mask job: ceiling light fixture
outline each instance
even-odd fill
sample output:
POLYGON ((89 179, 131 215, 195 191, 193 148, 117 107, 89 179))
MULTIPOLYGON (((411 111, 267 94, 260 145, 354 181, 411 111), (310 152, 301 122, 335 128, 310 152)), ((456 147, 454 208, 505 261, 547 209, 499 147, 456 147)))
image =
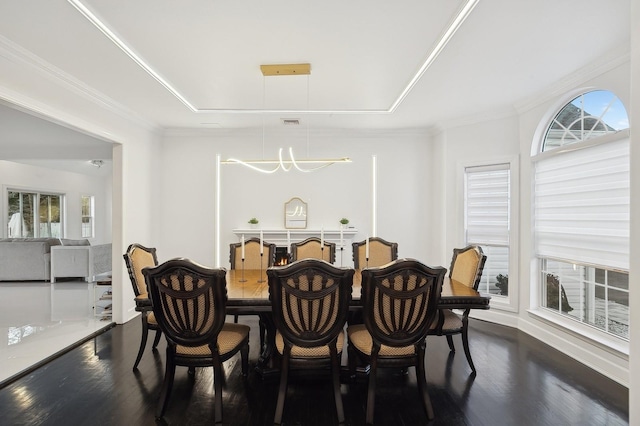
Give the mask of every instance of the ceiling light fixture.
POLYGON ((350 158, 346 157, 340 158, 316 159, 311 159, 295 160, 293 152, 293 148, 289 146, 289 160, 285 160, 283 157, 283 148, 279 148, 278 156, 278 160, 243 160, 232 158, 221 161, 221 164, 241 164, 253 170, 267 174, 271 174, 281 169, 286 172, 290 171, 292 168, 305 173, 316 171, 336 163, 348 163, 352 162, 350 158), (319 166, 306 169, 299 166, 302 164, 319 164, 319 166), (272 165, 275 164, 275 168, 269 169, 264 169, 257 166, 261 165, 272 165))
MULTIPOLYGON (((279 148, 277 160, 242 160, 234 158, 230 158, 221 162, 221 164, 241 164, 251 169, 262 173, 269 174, 274 173, 281 169, 286 172, 290 171, 294 168, 299 171, 306 173, 316 171, 324 168, 336 163, 347 163, 352 161, 347 157, 340 158, 296 160, 293 152, 293 148, 289 147, 288 151, 290 159, 286 160, 283 157, 283 148, 279 148), (306 168, 299 167, 302 164, 310 164, 317 165, 316 167, 306 168), (262 165, 272 165, 277 165, 273 168, 265 169, 257 166, 262 165)), ((299 75, 310 75, 311 68, 310 64, 282 64, 278 65, 261 65, 261 69, 263 74, 263 79, 268 76, 299 75)), ((281 119, 284 126, 296 126, 300 124, 299 119, 281 119)), ((307 77, 307 109, 309 105, 309 80, 307 77)), ((307 147, 309 142, 309 126, 307 120, 307 147)), ((263 104, 265 100, 265 87, 263 83, 263 104)), ((265 129, 263 120, 263 145, 265 129)))

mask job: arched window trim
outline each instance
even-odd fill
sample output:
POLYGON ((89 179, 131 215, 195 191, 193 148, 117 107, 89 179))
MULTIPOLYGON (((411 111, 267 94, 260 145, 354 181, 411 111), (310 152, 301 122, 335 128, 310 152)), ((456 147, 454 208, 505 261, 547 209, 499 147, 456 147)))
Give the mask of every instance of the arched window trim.
MULTIPOLYGON (((570 104, 576 99, 593 92, 603 91, 608 93, 615 97, 615 99, 621 103, 625 110, 625 113, 628 120, 628 109, 620 97, 614 92, 606 88, 594 87, 584 87, 570 92, 554 105, 556 107, 549 110, 553 112, 548 115, 544 121, 544 126, 539 126, 536 132, 532 149, 531 156, 534 157, 544 153, 559 152, 569 152, 585 144, 585 146, 593 146, 588 144, 592 141, 598 141, 604 138, 602 143, 604 143, 624 137, 625 133, 613 139, 609 139, 609 135, 616 135, 626 131, 628 136, 629 128, 618 130, 604 135, 575 142, 552 148, 546 151, 544 149, 547 136, 557 116, 570 104)), ((604 123, 602 121, 597 122, 604 123)))

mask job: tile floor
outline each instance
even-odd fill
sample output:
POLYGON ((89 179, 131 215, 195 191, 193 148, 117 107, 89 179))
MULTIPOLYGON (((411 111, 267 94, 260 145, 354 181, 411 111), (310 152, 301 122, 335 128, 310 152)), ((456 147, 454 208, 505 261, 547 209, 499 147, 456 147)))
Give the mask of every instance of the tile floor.
POLYGON ((9 379, 35 364, 102 329, 110 326, 112 319, 94 316, 94 298, 104 293, 109 288, 82 281, 66 281, 53 283, 43 282, 0 282, 0 385, 9 379))

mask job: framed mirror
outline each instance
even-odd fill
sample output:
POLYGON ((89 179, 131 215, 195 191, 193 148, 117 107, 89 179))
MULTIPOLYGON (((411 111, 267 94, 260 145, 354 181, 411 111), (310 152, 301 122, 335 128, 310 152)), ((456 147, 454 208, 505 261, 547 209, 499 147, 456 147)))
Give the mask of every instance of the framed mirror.
POLYGON ((298 197, 294 197, 284 204, 284 221, 286 229, 306 229, 307 225, 307 203, 298 197))

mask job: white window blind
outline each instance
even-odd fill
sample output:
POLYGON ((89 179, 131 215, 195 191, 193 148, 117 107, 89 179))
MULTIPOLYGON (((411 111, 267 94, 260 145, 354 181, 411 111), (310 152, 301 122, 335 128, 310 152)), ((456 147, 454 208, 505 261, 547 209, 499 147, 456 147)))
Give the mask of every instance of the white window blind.
POLYGON ((591 146, 569 152, 559 153, 540 160, 535 165, 535 217, 536 251, 539 256, 626 270, 629 268, 629 187, 630 180, 629 167, 629 137, 620 140, 591 146))
POLYGON ((509 213, 510 175, 509 164, 498 164, 487 166, 469 167, 465 168, 465 218, 466 240, 467 244, 509 246, 509 213))

